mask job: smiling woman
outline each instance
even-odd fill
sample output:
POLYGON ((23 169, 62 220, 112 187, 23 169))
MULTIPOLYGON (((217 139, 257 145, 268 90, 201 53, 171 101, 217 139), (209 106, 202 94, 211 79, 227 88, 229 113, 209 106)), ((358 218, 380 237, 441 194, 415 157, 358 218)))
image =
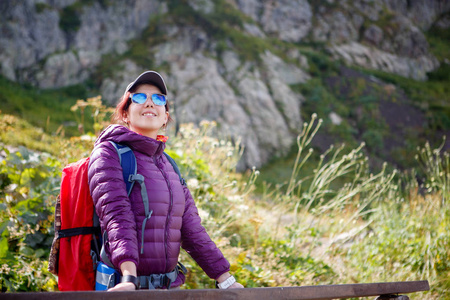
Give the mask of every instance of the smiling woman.
POLYGON ((166 98, 167 88, 161 75, 153 71, 148 71, 143 73, 128 85, 113 117, 120 125, 111 125, 100 134, 90 158, 88 176, 90 190, 103 233, 106 238, 105 253, 102 257, 102 269, 108 265, 121 279, 113 284, 100 283, 111 291, 156 288, 165 289, 177 287, 184 283, 186 270, 178 261, 181 246, 196 260, 210 278, 217 280, 218 288, 243 288, 229 272, 231 266, 203 228, 194 200, 188 188, 180 178, 169 159, 164 153, 166 137, 158 135, 159 130, 165 127, 170 120, 169 104, 166 98), (130 147, 136 158, 136 173, 133 178, 139 183, 128 190, 124 181, 120 159, 116 151, 117 144, 130 147))

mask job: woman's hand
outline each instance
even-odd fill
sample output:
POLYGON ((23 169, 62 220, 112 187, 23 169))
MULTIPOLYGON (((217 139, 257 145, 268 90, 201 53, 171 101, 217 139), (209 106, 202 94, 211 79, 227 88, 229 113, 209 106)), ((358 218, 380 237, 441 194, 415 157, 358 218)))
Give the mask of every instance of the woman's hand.
MULTIPOLYGON (((120 266, 121 272, 122 270, 122 275, 124 276, 128 275, 137 276, 136 265, 134 262, 128 261, 124 261, 120 266)), ((132 291, 136 290, 136 287, 134 283, 130 282, 122 282, 111 288, 106 291, 132 291)))
POLYGON ((245 287, 241 284, 237 282, 233 283, 228 289, 244 288, 245 287))
MULTIPOLYGON (((230 277, 231 277, 231 274, 228 272, 227 272, 223 274, 218 278, 217 277, 217 282, 220 283, 221 283, 230 277)), ((237 282, 234 282, 228 289, 240 288, 244 288, 245 287, 241 284, 237 282)))
POLYGON ((108 292, 113 291, 135 291, 136 289, 135 285, 133 283, 129 282, 122 282, 124 283, 120 283, 113 287, 107 290, 108 292))

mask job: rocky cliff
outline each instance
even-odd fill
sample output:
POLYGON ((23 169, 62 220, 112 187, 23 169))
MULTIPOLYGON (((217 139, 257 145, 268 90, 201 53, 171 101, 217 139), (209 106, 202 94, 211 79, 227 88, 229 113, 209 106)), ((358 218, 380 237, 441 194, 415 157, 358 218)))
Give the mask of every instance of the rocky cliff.
POLYGON ((106 102, 114 104, 121 95, 127 83, 142 71, 148 69, 159 70, 167 79, 171 98, 175 103, 173 113, 177 122, 199 122, 205 119, 218 121, 219 134, 234 139, 244 137, 245 152, 242 166, 260 166, 275 155, 283 155, 289 150, 302 125, 301 108, 304 97, 291 87, 308 81, 311 77, 307 58, 298 45, 318 45, 333 59, 340 59, 351 65, 380 70, 419 80, 426 80, 426 73, 439 67, 439 62, 430 52, 424 33, 438 20, 448 27, 448 23, 441 17, 450 11, 450 0, 336 0, 318 1, 296 0, 237 0, 221 1, 203 0, 175 1, 137 0, 122 1, 116 0, 79 1, 71 0, 35 0, 13 1, 1 1, 0 46, 1 73, 10 80, 31 84, 44 89, 82 84, 91 79, 106 102), (105 71, 100 66, 108 62, 105 56, 115 63, 105 71), (229 20, 221 20, 225 9, 229 20), (280 47, 262 47, 273 44, 280 44, 280 47))

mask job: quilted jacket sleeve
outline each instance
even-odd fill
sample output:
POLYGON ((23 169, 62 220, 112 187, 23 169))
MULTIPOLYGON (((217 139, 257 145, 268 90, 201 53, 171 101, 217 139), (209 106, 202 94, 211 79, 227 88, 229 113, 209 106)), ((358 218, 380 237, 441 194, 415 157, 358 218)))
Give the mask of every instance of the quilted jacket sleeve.
POLYGON ((95 148, 90 157, 88 175, 89 185, 96 211, 99 217, 101 228, 107 232, 108 236, 108 241, 106 248, 108 254, 111 261, 116 268, 119 268, 121 263, 127 261, 134 262, 137 266, 139 257, 138 252, 136 225, 134 217, 129 217, 134 215, 131 209, 131 204, 126 191, 126 187, 123 178, 122 169, 119 161, 119 157, 113 145, 108 142, 103 142, 95 148))
POLYGON ((201 224, 201 220, 199 216, 198 211, 191 194, 187 187, 184 187, 185 198, 186 200, 185 211, 183 217, 183 222, 181 231, 182 241, 182 246, 194 259, 210 278, 215 279, 230 269, 230 265, 221 252, 210 238, 205 229, 201 224))

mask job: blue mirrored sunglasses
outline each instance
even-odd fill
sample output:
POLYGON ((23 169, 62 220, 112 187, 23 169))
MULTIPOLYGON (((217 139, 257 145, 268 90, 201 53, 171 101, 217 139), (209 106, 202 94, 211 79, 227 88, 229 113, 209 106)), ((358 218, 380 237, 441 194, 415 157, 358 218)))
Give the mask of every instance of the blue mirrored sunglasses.
POLYGON ((165 106, 166 104, 166 98, 164 95, 160 94, 154 94, 148 95, 144 93, 136 93, 131 95, 131 99, 134 103, 139 104, 144 104, 147 100, 148 96, 150 96, 154 104, 160 106, 165 106))

